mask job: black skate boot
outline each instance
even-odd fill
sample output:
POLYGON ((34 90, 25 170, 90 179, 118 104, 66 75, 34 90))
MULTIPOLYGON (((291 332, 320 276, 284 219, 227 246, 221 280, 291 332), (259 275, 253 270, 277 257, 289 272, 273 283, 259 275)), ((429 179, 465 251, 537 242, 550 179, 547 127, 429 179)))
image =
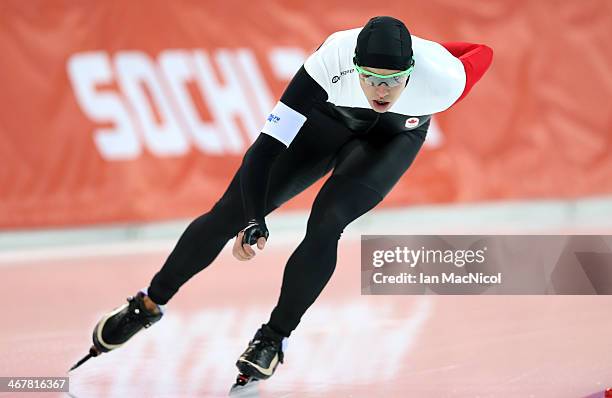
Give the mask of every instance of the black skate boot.
POLYGON ((90 358, 115 349, 121 346, 137 333, 144 328, 148 328, 162 317, 162 313, 160 309, 152 312, 146 308, 143 300, 146 295, 139 291, 136 296, 128 297, 128 303, 117 308, 104 316, 96 325, 93 332, 93 345, 90 349, 89 354, 81 360, 74 366, 70 370, 74 369, 90 358))
POLYGON ((162 317, 162 313, 159 309, 153 313, 147 310, 143 301, 145 295, 141 291, 135 296, 127 298, 128 303, 120 307, 105 315, 98 323, 94 329, 93 336, 94 347, 101 352, 107 352, 120 347, 143 328, 148 328, 162 317))
POLYGON ((279 363, 283 363, 284 357, 282 346, 283 336, 274 331, 266 325, 262 325, 250 342, 248 347, 240 357, 236 363, 240 373, 237 378, 236 382, 230 391, 231 394, 251 384, 255 381, 267 379, 272 376, 279 363))

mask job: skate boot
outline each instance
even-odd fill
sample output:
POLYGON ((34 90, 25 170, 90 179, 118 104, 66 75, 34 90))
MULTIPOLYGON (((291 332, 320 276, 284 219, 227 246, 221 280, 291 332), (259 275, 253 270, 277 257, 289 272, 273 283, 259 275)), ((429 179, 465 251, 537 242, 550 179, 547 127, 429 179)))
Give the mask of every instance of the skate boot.
POLYGON ((236 382, 230 391, 230 394, 253 383, 255 381, 267 379, 272 376, 279 363, 283 363, 284 357, 282 348, 283 340, 283 336, 274 331, 266 325, 262 325, 250 342, 248 347, 240 357, 236 363, 240 373, 237 378, 236 382))
POLYGON ((159 308, 155 311, 149 311, 146 307, 143 300, 146 295, 142 292, 138 292, 136 296, 128 297, 128 303, 117 308, 104 316, 96 325, 93 332, 93 345, 90 349, 89 354, 81 360, 74 366, 70 370, 74 369, 90 358, 98 355, 118 348, 128 341, 133 336, 144 328, 148 328, 162 317, 162 313, 159 308))
POLYGON ((105 315, 98 323, 94 329, 93 336, 94 347, 101 352, 107 352, 120 347, 143 328, 148 328, 162 317, 162 313, 159 309, 154 312, 147 310, 143 301, 145 294, 140 292, 135 296, 127 298, 128 303, 120 307, 105 315))

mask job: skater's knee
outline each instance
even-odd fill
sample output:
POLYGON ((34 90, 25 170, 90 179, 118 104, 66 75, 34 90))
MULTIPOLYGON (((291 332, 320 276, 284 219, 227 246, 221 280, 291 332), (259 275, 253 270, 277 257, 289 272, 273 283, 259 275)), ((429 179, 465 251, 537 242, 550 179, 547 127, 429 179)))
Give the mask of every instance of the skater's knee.
POLYGON ((312 213, 308 221, 307 228, 307 235, 323 237, 324 236, 332 237, 338 239, 346 226, 352 221, 346 215, 342 214, 341 209, 337 209, 336 206, 331 206, 324 211, 312 213))
POLYGON ((308 224, 308 230, 312 232, 322 232, 327 231, 339 236, 347 225, 377 205, 382 199, 382 195, 377 191, 352 178, 341 176, 333 176, 320 193, 316 200, 311 213, 308 224))

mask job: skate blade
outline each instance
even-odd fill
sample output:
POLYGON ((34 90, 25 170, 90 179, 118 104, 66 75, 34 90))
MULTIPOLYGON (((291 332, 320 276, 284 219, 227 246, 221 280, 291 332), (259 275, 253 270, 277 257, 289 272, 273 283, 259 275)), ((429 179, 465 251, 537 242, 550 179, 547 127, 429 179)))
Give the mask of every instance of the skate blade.
POLYGON ((68 371, 69 372, 70 372, 76 369, 93 357, 97 357, 101 352, 96 349, 96 347, 92 346, 89 351, 89 353, 72 366, 68 371))
POLYGON ((228 396, 234 397, 247 398, 247 397, 252 398, 260 396, 259 391, 258 385, 260 380, 248 377, 244 377, 241 375, 231 388, 228 396))

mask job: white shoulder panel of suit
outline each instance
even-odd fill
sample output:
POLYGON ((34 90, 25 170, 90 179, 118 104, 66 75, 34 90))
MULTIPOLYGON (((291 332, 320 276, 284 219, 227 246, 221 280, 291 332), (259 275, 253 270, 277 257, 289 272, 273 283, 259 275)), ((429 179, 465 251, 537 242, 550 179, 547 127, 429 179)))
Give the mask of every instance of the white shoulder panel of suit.
MULTIPOLYGON (((429 115, 446 110, 461 96, 465 87, 466 77, 464 68, 460 60, 455 57, 438 43, 420 38, 412 35, 412 45, 414 54, 415 68, 410 78, 408 85, 398 100, 388 111, 406 115, 429 115)), ((352 61, 357 38, 361 28, 333 33, 316 52, 309 56, 304 65, 307 72, 328 94, 328 101, 337 106, 367 108, 371 108, 361 88, 352 61)))
MULTIPOLYGON (((410 116, 431 115, 448 109, 461 95, 465 87, 466 79, 465 71, 461 61, 452 55, 440 44, 413 36, 412 41, 415 63, 415 68, 405 89, 395 104, 390 108, 389 112, 410 116)), ((304 69, 327 94, 327 101, 333 105, 343 107, 371 109, 359 83, 359 78, 352 63, 357 37, 361 28, 340 31, 330 35, 317 51, 308 57, 304 64, 304 69)), ((306 116, 279 101, 265 123, 262 132, 275 138, 288 146, 297 134, 306 120, 306 116)))

